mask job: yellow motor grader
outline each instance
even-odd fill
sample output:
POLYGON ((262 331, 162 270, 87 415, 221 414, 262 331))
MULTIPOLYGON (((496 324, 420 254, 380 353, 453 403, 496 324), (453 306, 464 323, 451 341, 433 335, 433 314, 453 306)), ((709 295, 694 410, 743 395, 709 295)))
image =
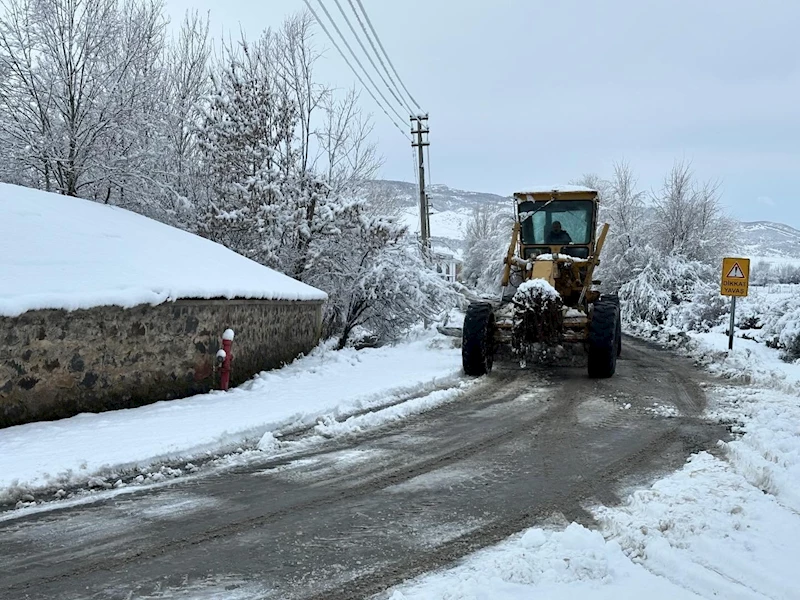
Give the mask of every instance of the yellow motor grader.
POLYGON ((514 193, 515 221, 502 276, 503 294, 497 302, 473 302, 468 307, 462 331, 462 361, 467 375, 482 375, 491 371, 496 351, 508 347, 519 361, 527 361, 551 349, 572 345, 584 345, 586 352, 589 377, 610 377, 615 373, 617 357, 621 354, 621 330, 619 301, 616 295, 601 295, 593 276, 609 227, 604 223, 597 237, 598 195, 597 190, 576 186, 552 187, 514 193))

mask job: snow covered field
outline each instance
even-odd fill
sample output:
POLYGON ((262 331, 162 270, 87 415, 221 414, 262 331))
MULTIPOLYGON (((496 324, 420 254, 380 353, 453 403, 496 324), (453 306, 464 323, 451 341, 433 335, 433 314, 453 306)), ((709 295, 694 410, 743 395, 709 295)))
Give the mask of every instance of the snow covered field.
MULTIPOLYGON (((449 211, 433 212, 430 215, 431 235, 437 238, 445 238, 453 240, 463 240, 466 226, 472 215, 472 211, 467 209, 449 211)), ((410 232, 419 232, 419 211, 416 207, 402 210, 400 219, 402 224, 408 227, 410 232)))
MULTIPOLYGON (((794 600, 800 597, 800 581, 795 574, 800 556, 800 365, 781 362, 777 351, 756 342, 737 339, 735 352, 727 353, 727 337, 718 333, 691 334, 691 343, 681 342, 682 349, 719 376, 736 380, 732 385, 723 381, 707 391, 709 399, 708 416, 728 424, 738 437, 720 445, 717 457, 704 451, 691 457, 684 467, 646 489, 633 492, 620 507, 589 506, 599 526, 596 532, 574 523, 565 528, 530 529, 495 547, 474 554, 452 569, 419 578, 390 592, 391 600, 442 600, 547 598, 551 600, 643 598, 660 599, 720 598, 742 600, 794 600)), ((660 340, 675 347, 678 338, 667 332, 660 340)))
POLYGON ((397 418, 451 400, 462 388, 460 350, 453 348, 449 339, 426 332, 405 343, 377 349, 335 351, 322 347, 280 370, 262 373, 246 384, 227 393, 217 392, 130 409, 83 415, 57 421, 35 423, 0 429, 0 501, 15 501, 37 490, 90 484, 99 488, 115 483, 114 477, 122 470, 139 469, 143 474, 140 481, 157 481, 160 475, 147 472, 150 466, 163 461, 190 460, 210 453, 229 452, 245 445, 275 451, 272 433, 320 422, 318 434, 327 436, 397 418), (391 409, 379 410, 410 395, 419 396, 391 409), (340 423, 346 415, 371 409, 375 411, 340 423))

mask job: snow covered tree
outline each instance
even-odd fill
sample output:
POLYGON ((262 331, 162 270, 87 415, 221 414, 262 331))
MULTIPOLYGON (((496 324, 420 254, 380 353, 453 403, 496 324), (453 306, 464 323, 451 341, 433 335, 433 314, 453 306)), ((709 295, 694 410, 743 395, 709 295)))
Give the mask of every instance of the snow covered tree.
MULTIPOLYGON (((619 289, 623 319, 629 323, 642 321, 655 325, 666 324, 671 309, 685 302, 690 302, 696 298, 696 294, 704 292, 714 280, 717 273, 711 266, 676 254, 664 256, 652 247, 646 247, 647 260, 644 269, 619 289)), ((714 292, 719 296, 717 287, 714 292)))
POLYGON ((285 196, 294 192, 291 144, 297 107, 284 95, 280 94, 271 52, 273 41, 271 32, 265 32, 254 45, 242 38, 237 46, 227 44, 223 50, 223 62, 213 76, 214 88, 199 137, 205 167, 209 175, 211 198, 208 209, 201 221, 201 229, 211 238, 254 260, 280 268, 280 252, 287 236, 293 235, 285 209, 291 201, 285 196))
POLYGON ((326 335, 338 335, 340 347, 344 347, 355 329, 363 327, 382 341, 391 341, 410 326, 426 318, 432 319, 455 303, 455 295, 442 278, 423 262, 417 249, 412 246, 405 227, 399 225, 392 219, 370 216, 367 203, 362 199, 349 202, 345 210, 354 218, 342 219, 342 227, 336 244, 327 246, 327 252, 316 254, 313 265, 304 280, 326 291, 330 295, 325 307, 324 328, 326 335))
POLYGON ((501 212, 485 207, 476 207, 465 227, 465 254, 462 275, 463 282, 483 292, 492 293, 499 292, 504 262, 510 242, 514 219, 510 211, 501 212))
POLYGON ((645 266, 645 248, 648 242, 647 232, 648 228, 645 209, 644 193, 636 190, 637 182, 629 163, 619 162, 614 164, 613 177, 602 185, 603 192, 600 205, 600 223, 608 222, 610 226, 608 237, 605 244, 599 273, 605 289, 616 290, 645 266))

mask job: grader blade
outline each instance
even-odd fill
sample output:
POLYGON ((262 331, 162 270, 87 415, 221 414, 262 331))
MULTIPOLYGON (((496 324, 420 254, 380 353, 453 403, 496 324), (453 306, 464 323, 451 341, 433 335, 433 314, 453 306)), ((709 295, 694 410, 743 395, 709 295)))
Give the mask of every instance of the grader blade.
POLYGON ((563 328, 563 303, 560 297, 553 287, 544 280, 532 279, 520 286, 512 301, 514 306, 514 318, 512 328, 512 347, 515 354, 521 357, 528 356, 537 350, 540 345, 557 345, 561 340, 563 328))

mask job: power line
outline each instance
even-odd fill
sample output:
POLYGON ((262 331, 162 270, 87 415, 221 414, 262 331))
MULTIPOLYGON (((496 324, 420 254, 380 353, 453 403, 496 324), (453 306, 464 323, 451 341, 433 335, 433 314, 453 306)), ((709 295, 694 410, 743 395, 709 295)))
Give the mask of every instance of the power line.
POLYGON ((359 6, 368 24, 371 31, 391 68, 401 85, 412 102, 421 112, 422 108, 410 93, 399 75, 374 28, 361 0, 357 0, 359 6))
MULTIPOLYGON (((364 82, 364 81, 352 65, 324 24, 312 7, 309 0, 304 0, 307 7, 323 31, 361 84, 366 90, 385 115, 407 140, 411 141, 411 139, 388 112, 384 106, 377 98, 370 88, 364 82)), ((325 11, 325 7, 321 4, 321 0, 318 0, 323 8, 325 11)))
MULTIPOLYGON (((393 78, 382 58, 380 53, 377 48, 354 4, 353 0, 348 0, 351 8, 362 30, 381 66, 391 82, 393 87, 397 94, 392 93, 397 100, 408 110, 410 115, 414 112, 404 98, 397 98, 403 96, 398 85, 393 78)), ((387 83, 370 57, 370 61, 378 72, 385 84, 387 83)), ((364 48, 363 44, 360 45, 369 59, 369 55, 364 48)))
MULTIPOLYGON (((386 98, 372 79, 341 31, 322 0, 316 0, 330 21, 338 35, 344 43, 355 61, 361 69, 378 94, 383 100, 386 105, 392 110, 401 122, 404 120, 403 118, 386 98)), ((310 9, 309 0, 304 0, 306 4, 310 9)), ((319 18, 316 19, 319 23, 319 18)))
MULTIPOLYGON (((395 92, 393 88, 389 84, 376 64, 371 55, 367 50, 360 37, 342 6, 339 0, 334 0, 347 25, 372 66, 375 70, 388 91, 391 94, 401 107, 405 106, 408 109, 407 105, 395 92)), ((412 111, 409 110, 410 115, 412 111)), ((367 36, 369 42, 369 36, 367 36)))

